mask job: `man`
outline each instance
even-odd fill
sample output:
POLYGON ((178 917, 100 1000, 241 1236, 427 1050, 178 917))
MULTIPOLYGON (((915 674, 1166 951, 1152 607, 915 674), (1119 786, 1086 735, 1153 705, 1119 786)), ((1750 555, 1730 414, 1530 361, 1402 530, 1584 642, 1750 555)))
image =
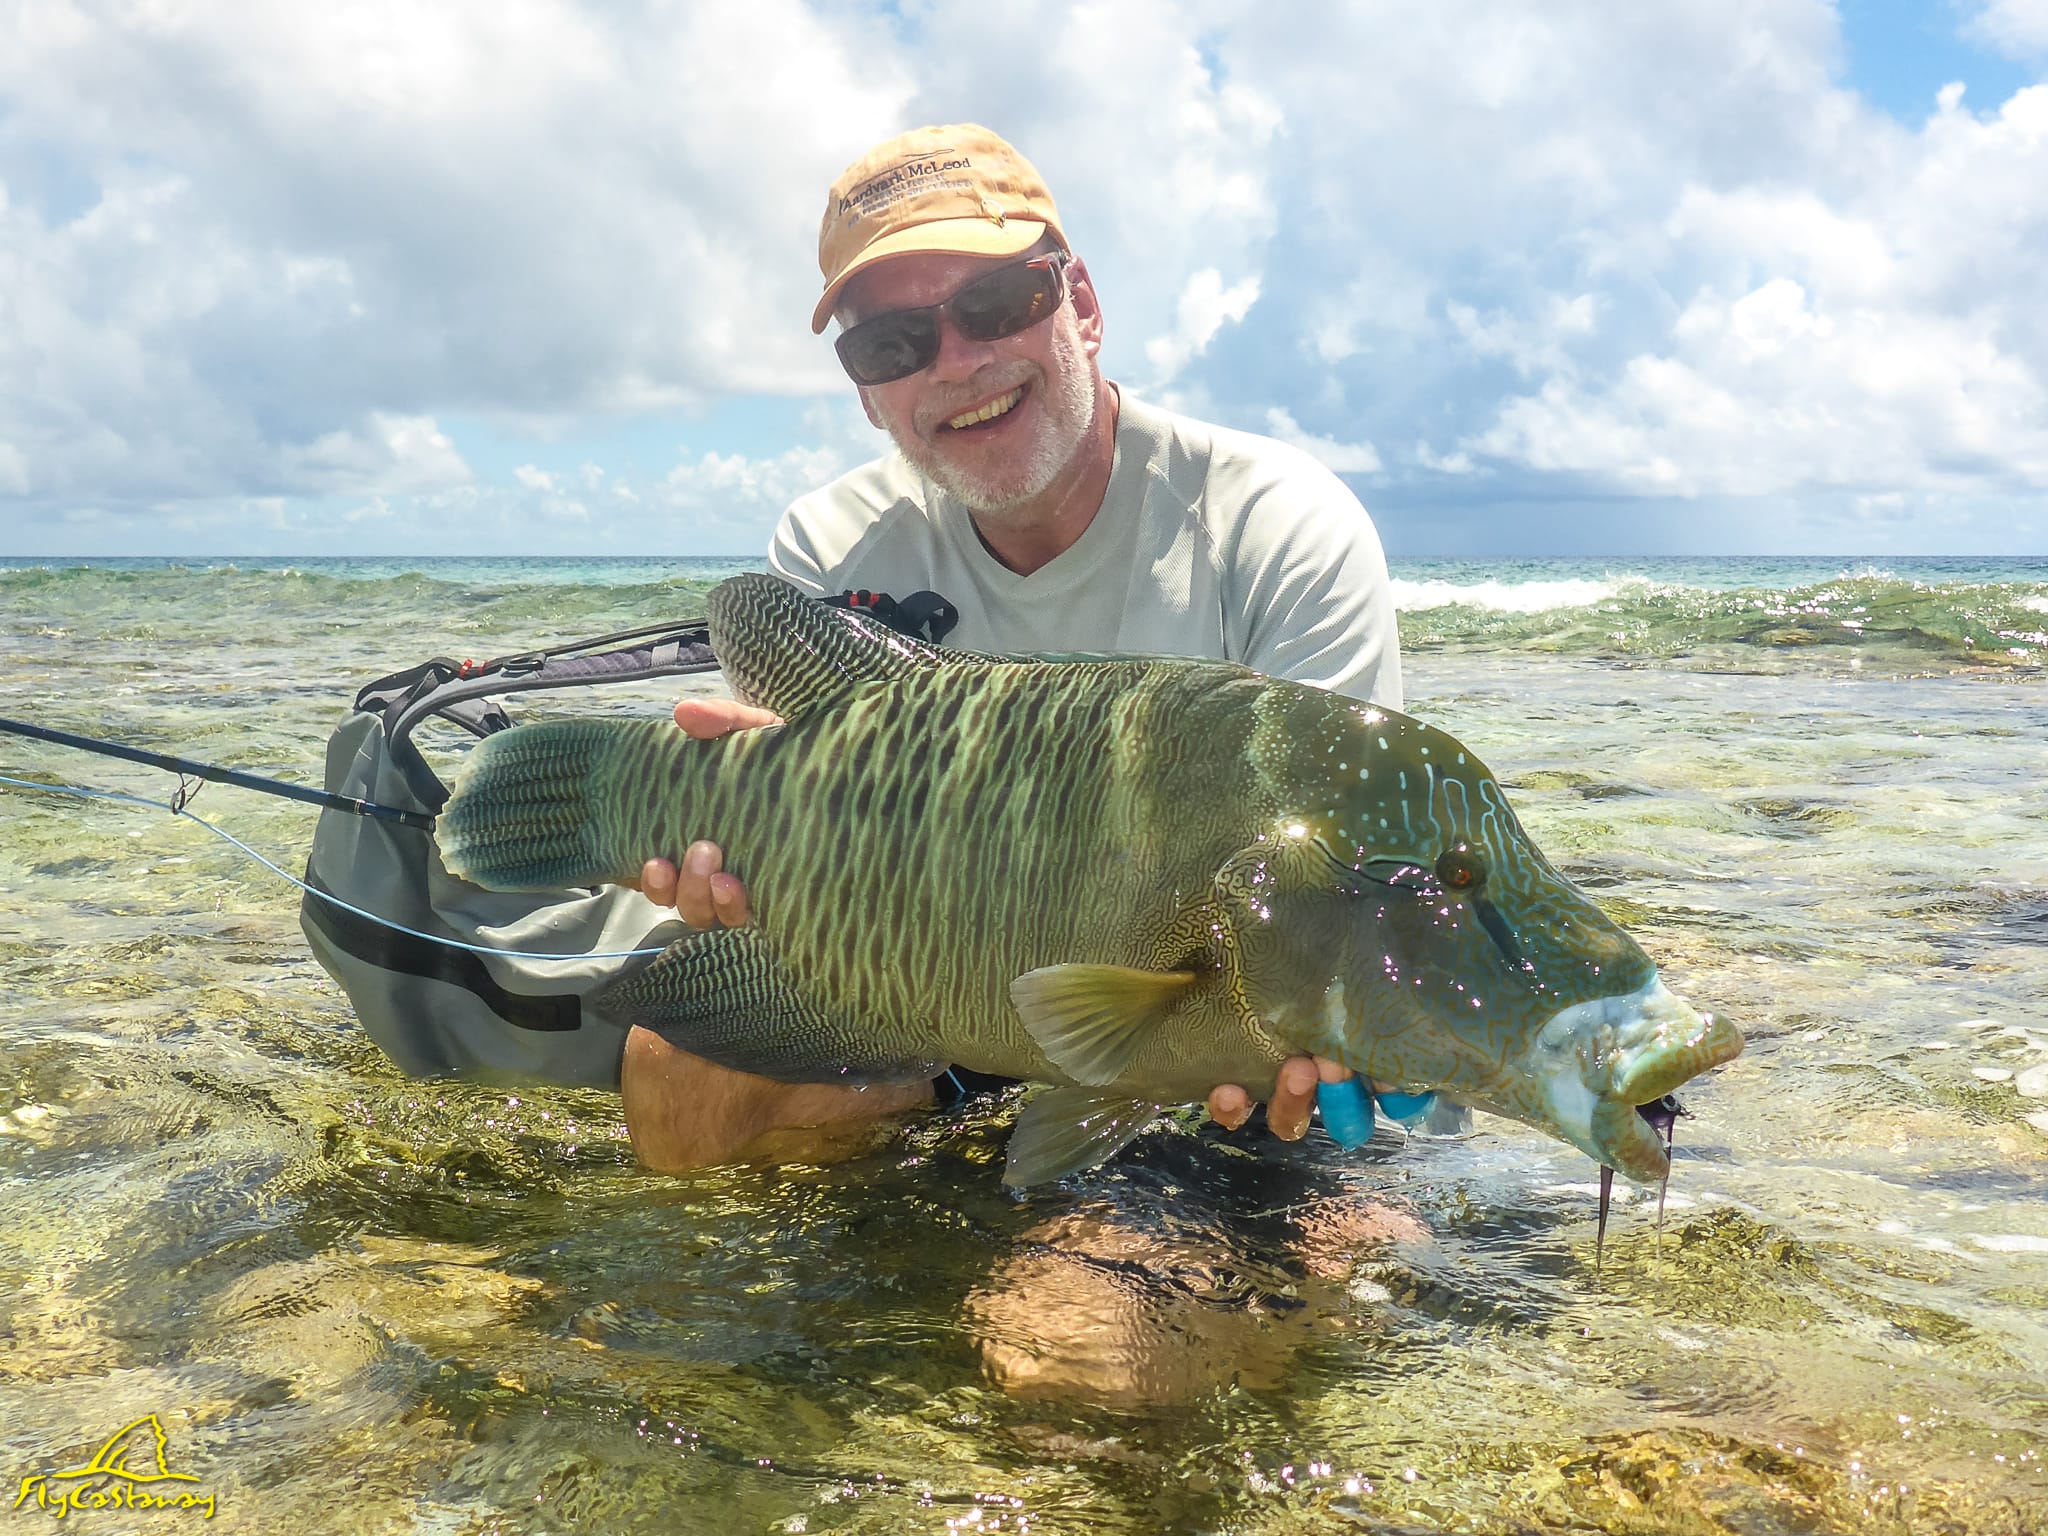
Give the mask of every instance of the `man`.
MULTIPOLYGON (((836 348, 871 421, 890 435, 896 451, 795 502, 773 536, 769 562, 778 575, 815 593, 938 591, 961 613, 948 643, 976 650, 1141 652, 1219 657, 1398 709, 1401 699, 1397 635, 1383 555, 1366 511, 1328 469, 1286 445, 1184 419, 1134 400, 1101 374, 1102 313, 1085 264, 1071 252, 1048 188, 1024 156, 984 127, 960 125, 913 130, 878 146, 846 170, 830 191, 818 250, 825 284, 812 330, 840 321, 836 348)), ((856 1122, 930 1101, 926 1082, 860 1089, 776 1083, 704 1063, 637 1027, 625 1045, 621 1094, 634 1149, 650 1167, 680 1168, 747 1154, 785 1128, 856 1122)), ((676 862, 650 861, 641 888, 697 928, 748 921, 745 892, 711 841, 699 841, 676 862)), ((1290 1140, 1304 1134, 1318 1081, 1343 1081, 1349 1069, 1303 1056, 1286 1062, 1266 1113, 1270 1128, 1290 1140)), ((736 704, 699 700, 677 705, 677 724, 697 738, 775 722, 772 715, 736 704)), ((1213 1118, 1234 1129, 1253 1109, 1244 1089, 1225 1084, 1208 1101, 1213 1118)))

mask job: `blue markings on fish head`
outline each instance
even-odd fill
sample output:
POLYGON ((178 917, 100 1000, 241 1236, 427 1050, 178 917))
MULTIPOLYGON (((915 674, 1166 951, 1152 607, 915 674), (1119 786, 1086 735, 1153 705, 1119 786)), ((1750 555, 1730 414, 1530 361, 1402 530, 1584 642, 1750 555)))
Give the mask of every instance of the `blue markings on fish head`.
POLYGON ((1633 1178, 1656 1180, 1668 1167, 1664 1145, 1634 1109, 1741 1051, 1740 1033, 1670 994, 1639 945, 1546 859, 1524 831, 1491 772, 1453 737, 1401 715, 1322 695, 1284 701, 1253 745, 1252 762, 1277 818, 1268 833, 1225 865, 1216 888, 1231 931, 1235 978, 1245 1007, 1281 1044, 1336 1059, 1395 1087, 1436 1089, 1546 1130, 1633 1178))

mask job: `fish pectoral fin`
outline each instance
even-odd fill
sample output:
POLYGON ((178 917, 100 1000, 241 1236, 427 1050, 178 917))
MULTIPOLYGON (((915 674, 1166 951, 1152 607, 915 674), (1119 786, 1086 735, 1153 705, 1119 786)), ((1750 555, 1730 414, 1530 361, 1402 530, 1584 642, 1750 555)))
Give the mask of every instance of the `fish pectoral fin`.
POLYGON ((1012 980, 1009 992, 1029 1034, 1060 1071, 1080 1084, 1099 1086, 1115 1082, 1126 1069, 1140 1044, 1198 979, 1192 971, 1159 972, 1109 965, 1069 963, 1035 969, 1012 980))
POLYGON ((945 1066, 945 1057, 931 1053, 931 1042, 907 1030, 899 1040, 817 1002, 783 966, 772 942, 755 927, 693 933, 672 945, 647 967, 601 990, 591 1004, 603 1016, 651 1029, 680 1049, 731 1069, 790 1082, 824 1082, 854 1085, 930 1078, 945 1066))
POLYGON ((1110 1157, 1152 1124, 1164 1106, 1113 1093, 1103 1093, 1084 1088, 1056 1087, 1034 1095, 1026 1103, 1010 1139, 1003 1180, 1006 1185, 1019 1188, 1056 1179, 1092 1167, 1110 1157))

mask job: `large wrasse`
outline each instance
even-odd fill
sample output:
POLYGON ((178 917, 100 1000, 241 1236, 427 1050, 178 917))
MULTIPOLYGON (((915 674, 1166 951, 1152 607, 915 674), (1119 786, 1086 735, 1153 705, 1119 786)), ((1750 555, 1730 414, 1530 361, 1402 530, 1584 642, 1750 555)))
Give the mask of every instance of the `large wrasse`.
POLYGON ((713 642, 738 697, 779 713, 787 724, 698 742, 665 721, 549 721, 491 735, 468 757, 436 833, 449 870, 495 890, 539 889, 635 879, 645 861, 712 836, 749 889, 752 925, 690 935, 598 995, 594 1006, 722 1065, 791 1082, 912 1080, 952 1065, 1055 1085, 1028 1099, 1012 1136, 1004 1179, 1021 1186, 1086 1168, 1111 1155, 1168 1105, 1197 1101, 1222 1082, 1267 1095, 1283 1058, 1310 1051, 1407 1091, 1434 1090, 1543 1129, 1639 1181, 1665 1177, 1669 1158, 1650 1106, 1743 1047, 1738 1031, 1673 996, 1639 946, 1542 857, 1484 765, 1449 735, 1403 715, 1220 662, 1156 657, 1002 658, 943 650, 908 639, 763 575, 718 586, 708 608, 713 642))

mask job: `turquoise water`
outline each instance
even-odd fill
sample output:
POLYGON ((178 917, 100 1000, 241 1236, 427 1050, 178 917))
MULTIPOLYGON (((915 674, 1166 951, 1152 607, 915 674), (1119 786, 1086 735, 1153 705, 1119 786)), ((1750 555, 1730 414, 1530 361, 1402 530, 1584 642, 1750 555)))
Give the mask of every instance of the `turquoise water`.
MULTIPOLYGON (((216 1528, 328 1531, 1838 1531, 2018 1533, 2048 1526, 2048 717, 2048 560, 1868 561, 1396 562, 1412 708, 1484 753, 1549 856, 1635 930, 1674 986, 1746 1028, 1746 1056, 1690 1091, 1661 1242, 1652 1201, 1626 1200, 1593 1271, 1593 1168, 1562 1146, 1494 1120, 1463 1141, 1378 1140, 1360 1154, 1175 1127, 1103 1172, 1016 1201, 996 1185, 1011 1103, 916 1119, 846 1162, 656 1178, 634 1167, 610 1095, 407 1082, 369 1046, 297 935, 293 892, 186 822, 0 789, 0 1475, 75 1465, 137 1415, 160 1415, 174 1464, 218 1493, 216 1528)), ((427 654, 481 655, 695 612, 707 582, 743 561, 241 561, 0 562, 0 713, 307 780, 354 686, 427 654)), ((312 832, 303 807, 209 787, 194 806, 291 867, 312 832)), ((0 770, 163 796, 164 776, 0 737, 0 770)))
MULTIPOLYGON (((1540 580, 1635 577, 1655 583, 1714 587, 1785 587, 1817 583, 1863 572, 1889 572, 1922 583, 2039 582, 2048 568, 2048 556, 1849 556, 1632 557, 1567 557, 1393 562, 1393 574, 1406 580, 1517 584, 1540 580)), ((295 571, 378 580, 417 572, 459 580, 498 584, 545 582, 567 585, 639 585, 685 577, 713 580, 738 571, 764 569, 764 562, 744 557, 640 556, 565 557, 557 556, 341 557, 201 556, 70 559, 0 555, 0 570, 110 570, 142 573, 180 569, 201 570, 295 571)))

